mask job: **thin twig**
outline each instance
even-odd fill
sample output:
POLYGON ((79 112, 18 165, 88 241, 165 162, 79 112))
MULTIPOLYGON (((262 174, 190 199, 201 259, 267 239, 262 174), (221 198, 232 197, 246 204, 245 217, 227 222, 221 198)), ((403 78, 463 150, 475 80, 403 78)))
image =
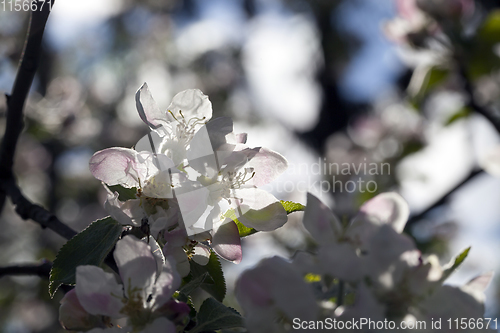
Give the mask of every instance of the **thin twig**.
POLYGON ((23 109, 39 63, 41 51, 41 47, 45 26, 52 7, 43 5, 42 10, 31 11, 30 22, 27 37, 19 67, 12 91, 11 96, 7 95, 7 109, 5 133, 0 148, 0 211, 2 210, 5 203, 6 196, 9 196, 16 207, 16 212, 24 219, 31 219, 39 224, 44 228, 48 228, 54 231, 63 237, 69 239, 75 235, 76 231, 67 226, 60 221, 52 214, 40 206, 32 203, 24 196, 17 185, 13 171, 15 152, 18 140, 24 126, 23 116, 23 109))
POLYGON ((421 212, 411 217, 408 221, 406 225, 407 227, 420 220, 431 211, 439 206, 445 204, 451 195, 460 189, 466 184, 468 183, 477 176, 481 174, 484 174, 484 170, 472 170, 469 174, 465 179, 451 189, 437 201, 427 208, 421 212))
POLYGON ((66 239, 71 239, 77 232, 62 222, 54 215, 42 207, 32 203, 27 199, 24 196, 16 185, 14 179, 9 179, 2 185, 6 185, 5 190, 15 205, 15 209, 19 216, 25 220, 30 219, 40 224, 42 228, 47 228, 55 232, 66 239))
POLYGON ((50 275, 50 271, 52 267, 52 262, 45 260, 39 264, 27 264, 15 265, 4 267, 0 267, 0 277, 8 275, 35 275, 48 278, 50 275))
MULTIPOLYGON (((464 86, 464 90, 468 99, 467 105, 470 109, 486 118, 500 134, 500 119, 496 117, 488 110, 477 102, 474 93, 472 82, 468 74, 466 66, 459 55, 454 57, 459 69, 459 73, 462 79, 464 86)), ((482 170, 473 170, 467 177, 449 191, 437 201, 426 209, 418 214, 410 218, 406 226, 408 226, 421 219, 428 213, 435 208, 446 203, 449 197, 467 183, 478 175, 485 172, 482 170)))

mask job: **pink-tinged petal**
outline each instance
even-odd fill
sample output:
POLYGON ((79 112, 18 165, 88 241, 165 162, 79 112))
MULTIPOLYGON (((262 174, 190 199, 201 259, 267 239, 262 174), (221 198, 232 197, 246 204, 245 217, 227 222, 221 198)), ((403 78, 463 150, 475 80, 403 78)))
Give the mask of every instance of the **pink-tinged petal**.
POLYGON ((247 133, 240 133, 235 135, 236 142, 241 144, 245 144, 247 140, 247 133))
POLYGON ((242 258, 242 253, 241 242, 237 226, 232 220, 223 224, 214 231, 212 239, 212 248, 218 255, 227 260, 237 264, 241 262, 242 258))
POLYGON ((61 301, 60 300, 61 305, 59 309, 59 321, 63 327, 68 330, 81 331, 86 331, 94 327, 100 326, 104 325, 102 315, 96 316, 89 313, 83 308, 78 299, 75 288, 67 292, 61 301))
POLYGON ((183 229, 179 228, 168 232, 165 232, 164 237, 166 242, 166 246, 173 247, 181 247, 187 244, 188 240, 187 232, 183 229))
POLYGON ((234 196, 237 206, 235 210, 239 222, 250 228, 253 228, 259 231, 272 231, 284 225, 287 221, 287 214, 281 203, 271 194, 266 191, 254 188, 241 188, 243 189, 234 190, 234 196))
POLYGON ((86 265, 84 266, 78 266, 76 270, 76 285, 75 289, 80 303, 87 312, 94 315, 103 315, 115 318, 123 317, 120 313, 122 306, 123 291, 122 286, 117 283, 113 274, 105 272, 97 266, 86 265))
POLYGON ((257 154, 254 155, 245 166, 245 168, 254 168, 255 174, 252 180, 254 185, 258 187, 269 183, 276 179, 280 175, 285 172, 288 167, 288 162, 283 156, 278 153, 273 151, 266 148, 260 148, 257 154))
POLYGON ((484 303, 485 297, 483 293, 476 292, 472 292, 465 287, 467 286, 459 287, 444 285, 435 290, 430 296, 423 299, 423 301, 418 304, 418 307, 425 310, 426 319, 434 319, 440 318, 444 319, 443 322, 450 318, 482 318, 484 315, 484 303))
POLYGON ((139 187, 140 181, 146 179, 148 173, 147 164, 142 164, 138 159, 139 154, 135 150, 124 148, 115 147, 102 150, 95 153, 91 159, 89 164, 89 168, 94 177, 109 185, 121 185, 128 188, 139 187))
POLYGON ((176 333, 176 328, 175 324, 166 318, 164 317, 159 317, 161 318, 157 318, 154 322, 149 325, 143 330, 139 333, 176 333))
POLYGON ((467 288, 474 291, 482 293, 487 289, 493 278, 494 273, 492 272, 488 272, 486 273, 481 275, 469 281, 466 285, 467 288))
POLYGON ((189 315, 191 309, 186 303, 180 302, 174 299, 171 299, 166 303, 159 308, 154 311, 163 316, 168 318, 176 323, 182 323, 184 319, 189 315))
POLYGON ((246 148, 242 148, 244 149, 234 151, 225 158, 224 163, 226 165, 223 170, 225 174, 234 172, 240 170, 241 173, 247 171, 247 174, 245 178, 250 178, 250 181, 245 183, 246 187, 247 186, 255 187, 254 182, 255 175, 253 175, 254 168, 250 167, 247 167, 250 159, 257 154, 260 148, 252 148, 254 149, 246 148), (245 169, 241 170, 244 165, 245 169))
POLYGON ((210 255, 210 248, 202 243, 198 243, 194 248, 193 250, 194 252, 192 256, 192 260, 198 264, 203 266, 207 264, 208 264, 210 255))
POLYGON ((307 195, 307 204, 303 220, 304 227, 313 237, 319 244, 327 244, 332 242, 336 242, 341 235, 342 231, 341 223, 336 217, 331 210, 316 197, 309 192, 307 195))
POLYGON ((172 101, 168 108, 167 119, 171 122, 177 122, 177 120, 181 121, 183 118, 187 121, 196 118, 202 123, 208 121, 212 116, 212 105, 208 97, 199 90, 197 89, 190 89, 178 93, 174 96, 172 101))
POLYGON ((361 206, 358 216, 354 219, 360 218, 368 221, 376 225, 388 224, 392 226, 397 232, 401 233, 405 226, 410 213, 408 205, 404 199, 398 194, 394 192, 387 192, 378 195, 361 206))
POLYGON ((161 127, 167 125, 167 119, 166 112, 162 112, 154 100, 150 92, 146 83, 144 83, 141 87, 136 93, 135 97, 137 110, 141 118, 150 128, 155 130, 159 132, 159 134, 163 136, 165 132, 165 129, 161 127))
POLYGON ((255 268, 246 271, 241 275, 236 284, 235 293, 240 304, 246 313, 253 312, 259 309, 268 309, 286 316, 290 320, 297 317, 303 320, 313 320, 317 319, 318 309, 315 297, 312 289, 304 281, 302 275, 295 270, 293 265, 278 257, 273 257, 261 261, 255 268))
POLYGON ((155 284, 154 289, 152 293, 153 297, 152 301, 154 302, 153 311, 161 307, 168 302, 173 294, 179 287, 181 283, 181 278, 176 268, 177 264, 176 260, 173 256, 168 256, 165 261, 163 268, 155 284))
POLYGON ((152 253, 149 245, 131 235, 127 235, 117 242, 114 255, 125 289, 126 294, 127 293, 135 288, 139 288, 141 290, 140 294, 145 302, 151 291, 154 282, 156 278, 156 272, 157 266, 156 261, 152 253))

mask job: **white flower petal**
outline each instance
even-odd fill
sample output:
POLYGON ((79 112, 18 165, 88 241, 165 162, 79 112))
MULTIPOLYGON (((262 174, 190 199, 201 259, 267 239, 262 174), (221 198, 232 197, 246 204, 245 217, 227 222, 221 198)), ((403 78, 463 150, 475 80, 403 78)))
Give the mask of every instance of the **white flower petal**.
POLYGON ((148 172, 147 165, 143 164, 138 161, 138 154, 135 150, 124 148, 115 147, 102 150, 95 153, 91 159, 89 164, 89 168, 94 177, 109 185, 121 185, 128 188, 135 187, 139 187, 139 182, 147 177, 148 172))
POLYGON ((131 235, 128 235, 117 242, 114 254, 115 259, 127 294, 135 288, 138 288, 144 303, 151 292, 152 286, 156 278, 156 274, 157 266, 156 261, 152 253, 149 245, 131 235))
POLYGON ((255 174, 252 180, 253 184, 258 187, 267 184, 271 182, 284 172, 288 167, 288 162, 283 156, 278 153, 273 151, 266 148, 260 148, 256 154, 252 156, 248 163, 244 165, 247 168, 254 168, 255 174))
POLYGON ((281 203, 271 194, 268 192, 260 189, 252 188, 241 188, 243 189, 234 190, 234 196, 237 206, 235 210, 238 219, 241 223, 250 228, 254 228, 259 231, 272 231, 284 225, 287 220, 287 214, 281 203))
POLYGON ((408 205, 404 199, 398 194, 394 192, 387 192, 378 195, 372 199, 363 204, 360 209, 360 213, 358 214, 357 218, 365 219, 377 225, 384 224, 390 224, 397 232, 401 233, 405 226, 410 213, 408 205))
POLYGON ((89 265, 78 266, 76 270, 76 292, 79 301, 83 308, 89 313, 95 315, 105 315, 113 318, 117 318, 121 317, 120 311, 122 307, 122 303, 123 293, 122 286, 117 283, 113 274, 104 272, 100 267, 89 265))
POLYGON ((161 147, 163 139, 159 134, 153 131, 152 131, 147 135, 143 136, 136 144, 134 148, 137 152, 146 151, 154 153, 161 153, 161 147))
POLYGON ((313 237, 319 244, 327 244, 332 242, 336 242, 341 235, 342 229, 340 222, 329 208, 316 197, 309 192, 307 195, 307 204, 303 220, 304 227, 313 237))
POLYGON ((293 265, 278 257, 273 257, 261 261, 255 268, 245 271, 240 277, 236 284, 235 292, 238 300, 243 309, 246 313, 253 312, 257 309, 266 309, 273 310, 284 315, 290 320, 297 317, 303 320, 313 320, 317 319, 318 309, 313 291, 304 281, 302 276, 294 269, 293 265))
POLYGON ((225 117, 220 117, 209 122, 198 130, 191 140, 189 148, 186 155, 189 161, 189 165, 201 174, 211 178, 214 177, 225 163, 225 159, 229 156, 234 149, 235 145, 227 143, 227 136, 233 132, 233 124, 231 118, 225 117))
POLYGON ((175 268, 181 277, 184 277, 188 275, 190 271, 190 264, 187 255, 182 247, 170 246, 167 244, 164 248, 164 253, 165 257, 172 257, 175 262, 175 268))
POLYGON ((154 286, 153 299, 154 304, 153 309, 154 310, 159 308, 169 301, 174 292, 180 287, 181 282, 181 278, 176 268, 177 264, 176 259, 171 256, 167 256, 161 272, 154 286))
POLYGON ((229 221, 214 229, 212 240, 212 247, 217 254, 223 258, 229 261, 236 263, 240 263, 242 259, 242 255, 241 240, 239 235, 238 228, 233 221, 229 221))
POLYGON ((194 248, 194 252, 192 256, 192 260, 198 264, 201 265, 205 266, 204 265, 208 264, 210 255, 210 248, 202 243, 198 243, 194 248))
POLYGON ((150 92, 146 83, 144 83, 141 87, 136 93, 135 97, 136 101, 136 106, 139 114, 142 120, 152 129, 156 130, 163 136, 165 132, 165 129, 161 127, 167 125, 167 119, 166 112, 161 111, 156 103, 153 98, 150 92))
POLYGON ((497 146, 492 149, 488 151, 486 155, 478 161, 481 167, 487 172, 492 175, 496 177, 500 177, 500 146, 497 146))
POLYGON ((104 186, 108 193, 107 199, 104 205, 105 210, 109 213, 111 217, 123 225, 127 225, 140 226, 143 215, 144 217, 144 212, 140 204, 140 199, 133 199, 123 202, 118 199, 119 194, 116 192, 112 193, 107 186, 104 186))
POLYGON ((200 121, 208 121, 212 116, 212 105, 207 96, 197 89, 190 89, 178 93, 174 96, 172 101, 168 108, 173 114, 167 113, 167 119, 171 122, 175 122, 184 118, 187 121, 197 118, 200 121))
POLYGON ((59 321, 66 330, 82 331, 87 331, 93 327, 103 325, 102 316, 100 315, 92 315, 84 309, 78 299, 75 288, 67 292, 60 302, 61 304, 59 311, 59 321))
POLYGON ((176 328, 175 324, 166 318, 164 317, 158 317, 154 322, 150 324, 143 330, 139 333, 176 333, 176 328))

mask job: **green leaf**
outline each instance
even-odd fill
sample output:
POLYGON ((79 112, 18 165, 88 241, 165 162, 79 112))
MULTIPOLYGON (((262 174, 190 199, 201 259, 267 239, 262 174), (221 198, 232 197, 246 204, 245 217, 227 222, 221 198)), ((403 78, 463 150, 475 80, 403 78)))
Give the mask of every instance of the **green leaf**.
POLYGON ((500 10, 495 10, 490 13, 481 26, 478 30, 477 35, 480 40, 484 43, 488 43, 492 45, 496 44, 496 43, 500 42, 500 10))
POLYGON ((119 198, 119 200, 124 201, 133 199, 137 199, 137 188, 126 188, 120 185, 114 185, 112 186, 108 186, 111 191, 114 192, 118 192, 119 198))
POLYGON ((440 280, 440 282, 444 282, 463 262, 466 258, 471 248, 470 246, 463 251, 455 258, 453 263, 448 264, 449 267, 445 269, 442 276, 440 280))
POLYGON ((226 294, 226 286, 221 264, 216 254, 211 250, 209 261, 205 266, 198 264, 192 260, 190 260, 190 274, 186 280, 189 283, 196 280, 201 276, 208 274, 208 276, 203 282, 199 284, 199 288, 200 287, 211 295, 216 299, 222 302, 226 294))
POLYGON ((409 94, 417 103, 427 96, 430 92, 436 88, 441 84, 448 78, 450 71, 449 69, 437 66, 431 66, 427 67, 417 68, 413 73, 408 89, 409 94))
POLYGON ((490 13, 478 30, 472 41, 463 47, 463 49, 466 53, 466 62, 469 76, 473 79, 476 79, 484 75, 488 75, 494 70, 500 68, 500 58, 495 52, 495 47, 500 41, 500 10, 496 10, 490 12, 490 13))
POLYGON ((306 207, 304 205, 290 201, 286 201, 280 200, 281 203, 284 208, 288 214, 298 211, 304 211, 306 207))
POLYGON ((50 275, 49 293, 52 298, 61 284, 71 285, 75 284, 76 267, 82 265, 93 265, 100 266, 117 241, 123 229, 122 225, 110 217, 107 217, 96 221, 91 224, 84 230, 71 239, 60 249, 54 262, 50 275))
POLYGON ((235 212, 234 209, 228 209, 224 215, 223 213, 223 217, 228 218, 229 218, 234 221, 238 228, 240 238, 241 237, 243 237, 259 232, 253 228, 249 228, 244 225, 238 220, 235 212))
POLYGON ((210 276, 208 272, 203 273, 203 274, 191 279, 180 288, 179 292, 184 294, 189 296, 192 292, 203 284, 213 284, 215 283, 211 277, 210 276))
POLYGON ((237 311, 229 307, 227 307, 213 298, 208 298, 202 304, 196 317, 197 321, 197 325, 188 333, 194 333, 240 327, 244 327, 244 319, 237 311))
POLYGON ((470 109, 466 108, 468 107, 463 107, 465 108, 462 108, 449 117, 450 118, 446 121, 445 126, 447 126, 461 119, 468 117, 470 114, 470 109))

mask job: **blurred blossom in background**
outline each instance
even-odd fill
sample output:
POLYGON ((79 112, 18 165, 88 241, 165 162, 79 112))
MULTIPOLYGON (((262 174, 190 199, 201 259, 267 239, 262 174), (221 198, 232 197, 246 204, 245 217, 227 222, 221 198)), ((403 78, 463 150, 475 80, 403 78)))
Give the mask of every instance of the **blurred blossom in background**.
MULTIPOLYGON (((106 215, 103 205, 107 193, 88 171, 88 161, 95 151, 114 146, 130 147, 149 131, 137 115, 134 92, 146 81, 159 107, 166 108, 174 94, 185 89, 198 88, 208 95, 213 104, 214 117, 229 116, 234 120, 235 132, 249 132, 249 146, 265 146, 284 155, 290 163, 290 169, 267 188, 279 199, 305 203, 308 190, 318 196, 342 218, 349 219, 364 201, 383 191, 399 191, 409 203, 414 215, 424 211, 478 167, 478 161, 500 141, 495 129, 482 117, 474 115, 449 121, 467 102, 454 78, 450 78, 445 89, 436 89, 418 106, 408 100, 407 93, 418 94, 417 76, 432 55, 412 51, 384 35, 388 22, 398 15, 395 0, 213 0, 79 1, 57 0, 48 22, 41 63, 26 109, 26 128, 18 147, 15 170, 21 187, 29 199, 46 207, 74 229, 82 230, 91 222, 106 215)), ((430 211, 408 228, 423 253, 436 253, 445 261, 470 245, 472 250, 463 267, 452 279, 452 283, 463 283, 479 273, 500 269, 497 254, 500 250, 500 180, 483 172, 450 196, 446 203, 430 211)), ((0 332, 63 332, 57 320, 57 304, 62 295, 49 299, 46 281, 30 277, 3 277, 0 282, 0 332)), ((35 261, 44 258, 52 260, 65 240, 31 222, 22 221, 8 205, 0 221, 0 265, 35 261)), ((307 249, 311 241, 301 223, 302 213, 291 215, 289 223, 274 232, 256 234, 242 240, 244 256, 240 265, 224 263, 230 290, 239 274, 265 257, 276 255, 291 257, 297 249, 307 249)), ((24 12, 0 11, 0 91, 10 92, 17 68, 29 17, 24 12)), ((483 103, 498 105, 500 88, 497 75, 478 79, 477 93, 483 103)), ((494 284, 487 292, 487 317, 496 317, 500 310, 496 304, 496 289, 494 284)), ((475 12, 489 8, 489 1, 477 1, 475 12)), ((231 306, 239 308, 234 297, 227 297, 231 306)), ((5 101, 1 98, 0 112, 5 115, 5 101)))

